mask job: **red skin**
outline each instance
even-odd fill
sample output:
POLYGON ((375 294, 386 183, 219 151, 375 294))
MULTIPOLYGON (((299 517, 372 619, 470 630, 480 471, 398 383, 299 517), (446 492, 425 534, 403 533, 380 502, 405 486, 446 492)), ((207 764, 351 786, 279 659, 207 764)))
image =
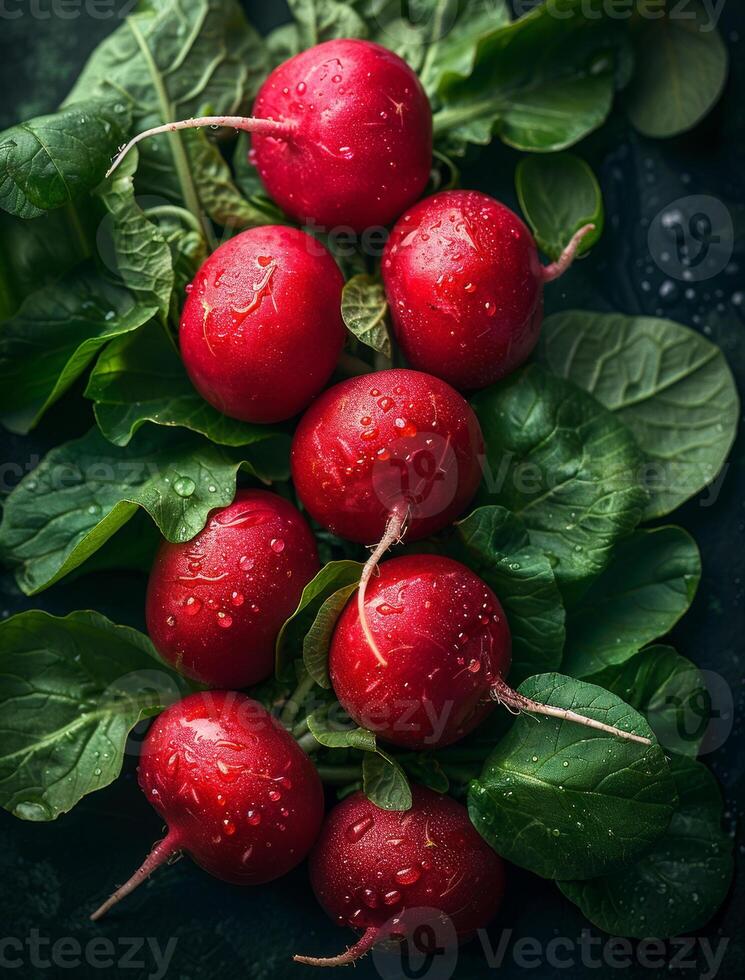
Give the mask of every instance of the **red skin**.
POLYGON ((437 940, 453 937, 462 942, 489 923, 500 907, 504 889, 504 862, 484 841, 473 826, 463 805, 420 786, 413 786, 413 807, 405 812, 380 810, 359 791, 336 806, 329 814, 309 860, 311 881, 316 897, 332 919, 341 925, 360 930, 388 926, 378 938, 406 935, 406 910, 436 909, 450 919, 452 928, 437 930, 437 940))
POLYGON ((341 226, 357 232, 391 223, 425 191, 432 164, 432 114, 428 99, 415 73, 400 57, 378 45, 364 40, 337 39, 312 47, 278 66, 264 83, 254 105, 253 116, 295 123, 294 137, 286 140, 254 133, 251 157, 269 194, 286 213, 301 223, 314 224, 328 231, 341 226))
POLYGON ((341 537, 367 545, 381 539, 392 509, 409 508, 406 537, 409 542, 433 534, 455 520, 471 502, 481 479, 480 457, 483 452, 483 438, 476 416, 461 395, 437 378, 415 371, 396 369, 349 379, 324 392, 303 415, 294 437, 291 455, 292 475, 298 494, 307 510, 319 523, 341 537))
POLYGON ((429 555, 413 555, 383 562, 368 588, 365 603, 367 622, 387 665, 380 664, 362 632, 356 601, 352 598, 345 608, 334 631, 329 657, 330 677, 339 702, 356 722, 390 742, 411 749, 432 749, 452 744, 472 731, 491 711, 490 687, 496 677, 505 677, 511 664, 511 635, 505 614, 494 592, 466 566, 449 558, 429 555))
POLYGON ((504 205, 482 193, 471 191, 444 191, 416 204, 396 223, 383 255, 382 272, 397 339, 411 366, 442 378, 460 390, 481 389, 510 374, 528 358, 537 343, 542 322, 544 273, 532 235, 520 218, 504 205))
POLYGON ((183 361, 192 383, 203 398, 225 415, 248 422, 271 423, 287 419, 301 412, 326 384, 336 365, 346 334, 340 311, 343 275, 325 246, 303 232, 289 227, 267 226, 243 232, 219 247, 199 268, 182 312, 179 340, 183 361))
POLYGON ((232 505, 212 514, 205 529, 191 541, 180 545, 164 542, 158 551, 149 580, 146 606, 147 630, 160 655, 182 673, 211 687, 249 687, 271 675, 274 664, 274 645, 280 627, 296 607, 304 587, 320 569, 315 541, 306 521, 292 504, 266 490, 239 490, 232 505))

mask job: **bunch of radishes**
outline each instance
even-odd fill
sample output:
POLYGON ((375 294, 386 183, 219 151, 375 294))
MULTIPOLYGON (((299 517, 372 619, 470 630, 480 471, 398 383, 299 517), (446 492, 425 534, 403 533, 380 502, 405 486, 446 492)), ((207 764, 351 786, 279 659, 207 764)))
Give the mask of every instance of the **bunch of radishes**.
MULTIPOLYGON (((329 251, 303 231, 278 225, 246 231, 217 249, 201 268, 189 292, 181 319, 180 347, 190 378, 207 401, 233 418, 258 423, 284 421, 307 409, 295 431, 291 463, 295 489, 306 511, 327 531, 375 549, 333 635, 329 664, 335 694, 350 717, 391 743, 413 749, 449 745, 469 733, 499 700, 513 708, 559 715, 624 737, 640 738, 523 698, 503 682, 510 665, 510 630, 498 598, 474 572, 450 559, 417 554, 378 564, 387 549, 404 536, 409 544, 443 529, 465 511, 480 483, 481 432, 475 415, 460 393, 493 383, 523 363, 535 346, 542 320, 542 286, 570 264, 584 228, 554 266, 542 267, 529 230, 509 208, 476 191, 448 191, 415 203, 426 187, 431 167, 432 121, 428 100, 414 72, 396 55, 370 42, 337 39, 289 59, 269 76, 257 99, 254 119, 212 117, 176 122, 141 135, 204 125, 235 127, 253 132, 252 158, 269 193, 291 218, 326 228, 395 224, 383 257, 382 272, 397 340, 412 367, 360 375, 321 392, 334 370, 346 336, 340 311, 343 277, 329 251), (446 719, 435 731, 431 718, 446 719)), ((140 785, 169 828, 137 873, 94 914, 98 917, 175 853, 186 850, 208 872, 235 883, 261 883, 282 874, 311 853, 311 876, 317 896, 335 920, 363 932, 355 947, 334 960, 304 960, 323 965, 351 962, 382 938, 407 935, 407 911, 424 906, 450 918, 460 940, 487 923, 499 905, 503 882, 502 861, 475 832, 462 805, 416 786, 409 812, 381 811, 359 792, 336 807, 323 825, 323 792, 314 765, 278 720, 239 690, 272 674, 275 639, 319 567, 314 536, 300 511, 275 493, 239 491, 232 505, 212 515, 206 528, 187 545, 162 544, 151 575, 147 603, 148 630, 162 656, 184 674, 215 690, 192 695, 164 712, 154 723, 141 750, 140 785)))

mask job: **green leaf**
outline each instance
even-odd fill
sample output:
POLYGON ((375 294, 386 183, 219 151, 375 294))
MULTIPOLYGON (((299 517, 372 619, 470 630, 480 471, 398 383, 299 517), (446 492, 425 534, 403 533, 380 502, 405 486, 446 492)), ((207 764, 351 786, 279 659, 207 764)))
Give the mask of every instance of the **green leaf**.
POLYGON ((107 439, 119 446, 127 446, 136 432, 146 423, 190 429, 221 445, 240 446, 250 445, 278 435, 281 430, 276 427, 253 425, 228 418, 204 401, 191 384, 180 358, 162 329, 154 323, 138 333, 111 344, 102 352, 90 377, 85 394, 95 402, 94 409, 98 425, 107 439))
POLYGON ((687 4, 684 12, 671 10, 661 18, 640 18, 635 45, 635 73, 626 94, 627 111, 632 124, 644 135, 657 138, 671 137, 692 129, 711 109, 718 100, 724 87, 728 70, 728 56, 726 47, 713 21, 710 8, 706 10, 697 0, 687 4))
MULTIPOLYGON (((367 32, 365 23, 355 10, 353 4, 336 0, 287 0, 295 22, 298 51, 334 38, 366 37, 367 32)), ((298 53, 294 50, 288 53, 298 53)))
POLYGON ((354 277, 345 284, 342 295, 342 316, 347 327, 353 335, 365 345, 389 358, 393 355, 387 320, 388 306, 382 282, 377 277, 361 274, 354 277))
MULTIPOLYGON (((98 46, 87 63, 67 101, 93 97, 113 97, 132 107, 132 130, 137 133, 162 124, 199 115, 206 104, 217 115, 245 113, 268 71, 268 57, 263 40, 248 24, 236 0, 141 0, 135 12, 98 46)), ((192 165, 183 134, 167 134, 141 143, 137 185, 139 193, 150 193, 185 206, 196 217, 202 212, 202 195, 210 195, 209 176, 192 165)))
POLYGON ((536 365, 529 365, 499 384, 480 393, 472 400, 486 441, 486 472, 478 503, 498 503, 517 515, 528 530, 531 544, 548 555, 562 591, 594 577, 607 565, 614 543, 637 525, 646 502, 646 493, 638 481, 643 458, 628 430, 593 397, 536 365))
POLYGON ((593 394, 633 432, 635 439, 650 461, 646 483, 651 495, 644 514, 646 519, 666 515, 695 494, 718 475, 734 442, 739 414, 739 402, 735 382, 721 350, 691 329, 666 319, 575 311, 550 316, 544 323, 537 356, 552 372, 566 378, 593 394))
POLYGON ((450 787, 450 781, 437 758, 425 752, 420 752, 399 759, 408 775, 417 783, 423 785, 437 793, 446 794, 450 787))
POLYGON ((142 719, 153 716, 186 693, 186 683, 160 662, 149 639, 135 630, 115 625, 96 612, 80 611, 61 619, 36 610, 25 612, 0 623, 0 700, 3 734, 0 756, 0 803, 17 817, 34 821, 52 820, 71 809, 87 794, 110 784, 120 773, 130 730, 142 719))
POLYGON ((530 675, 557 669, 561 664, 565 633, 564 625, 565 617, 563 602, 548 557, 530 544, 528 534, 521 522, 502 507, 481 507, 456 525, 462 560, 476 571, 496 593, 507 615, 513 642, 513 658, 509 678, 514 685, 530 675))
POLYGON ((241 458, 191 433, 156 427, 142 432, 125 448, 113 447, 95 428, 81 438, 54 448, 7 498, 0 527, 0 551, 17 566, 16 576, 19 586, 29 596, 54 584, 94 553, 141 508, 147 511, 168 541, 187 542, 204 527, 210 510, 230 504, 234 497, 241 458))
MULTIPOLYGON (((348 717, 338 718, 338 711, 333 719, 329 717, 330 711, 329 706, 314 711, 307 719, 308 726, 315 739, 324 747, 333 749, 348 748, 369 752, 376 752, 376 737, 374 733, 365 729, 354 726, 348 717)), ((336 710, 340 707, 336 704, 336 710)))
POLYGON ((409 810, 412 805, 412 796, 410 787, 405 773, 397 761, 379 749, 376 753, 366 752, 363 758, 362 768, 364 793, 374 804, 382 809, 400 811, 409 810))
POLYGON ((12 214, 25 219, 37 217, 76 199, 96 186, 103 178, 119 144, 124 141, 131 124, 131 114, 126 106, 99 99, 81 102, 52 115, 43 116, 18 125, 0 134, 0 207, 12 214))
POLYGON ((358 588, 356 581, 334 592, 323 602, 313 622, 303 640, 303 661, 308 672, 318 685, 325 689, 331 689, 331 683, 328 672, 328 655, 330 643, 337 621, 349 598, 358 588))
POLYGON ((576 0, 549 0, 517 20, 497 28, 479 40, 472 70, 466 75, 448 74, 439 88, 440 106, 434 117, 435 135, 452 143, 489 144, 494 133, 511 146, 530 151, 555 151, 571 146, 603 123, 611 108, 614 88, 614 73, 626 40, 625 26, 603 14, 600 0, 576 0))
POLYGON ((563 669, 573 676, 582 678, 594 675, 605 667, 622 664, 649 642, 667 633, 690 607, 701 577, 700 555, 693 539, 681 527, 670 526, 649 530, 638 530, 617 544, 608 566, 590 585, 577 604, 570 607, 568 614, 566 650, 563 669))
POLYGON ((709 921, 726 897, 733 876, 732 840, 722 829, 722 799, 716 780, 703 765, 686 758, 672 758, 671 768, 679 798, 679 802, 666 833, 631 865, 590 881, 563 881, 558 884, 564 895, 577 905, 593 924, 614 936, 666 938, 694 933, 709 921))
POLYGON ((601 191, 594 174, 585 161, 569 152, 547 156, 527 157, 520 161, 516 170, 516 187, 520 205, 542 251, 553 260, 557 259, 579 229, 589 223, 595 224, 595 229, 584 237, 578 249, 580 255, 590 250, 601 236, 604 222, 604 211, 601 191))
MULTIPOLYGON (((662 749, 656 743, 648 746, 603 734, 573 722, 522 713, 487 761, 480 779, 471 784, 468 801, 471 820, 490 845, 506 859, 546 878, 590 878, 629 862, 653 843, 667 828, 676 801, 675 787, 662 749)), ((522 694, 535 700, 574 711, 607 724, 650 737, 652 733, 644 718, 614 695, 591 685, 555 673, 529 679, 519 687, 522 694)))
POLYGON ((590 681, 616 694, 645 715, 659 742, 667 751, 693 757, 697 756, 708 727, 711 715, 711 698, 702 674, 694 664, 669 646, 655 645, 644 649, 629 661, 619 666, 610 666, 591 676, 590 681))
POLYGON ((29 297, 15 316, 4 324, 0 333, 0 420, 12 432, 25 434, 33 428, 47 409, 73 384, 107 342, 116 337, 136 330, 156 313, 154 306, 136 306, 129 292, 111 284, 86 266, 67 275, 61 282, 45 287, 29 297))
POLYGON ((303 647, 303 639, 311 628, 325 601, 346 586, 356 585, 359 581, 362 566, 359 562, 344 560, 330 562, 322 568, 312 581, 305 586, 297 608, 284 624, 278 636, 276 646, 276 673, 281 679, 290 676, 292 663, 303 647))
POLYGON ((99 250, 104 249, 103 257, 109 267, 140 302, 157 308, 165 322, 170 309, 175 280, 171 249, 157 227, 145 216, 136 199, 132 174, 136 166, 137 157, 133 156, 115 174, 112 180, 101 186, 97 192, 110 216, 110 224, 103 224, 104 234, 99 232, 98 240, 99 250), (105 236, 105 231, 110 233, 110 241, 105 236))

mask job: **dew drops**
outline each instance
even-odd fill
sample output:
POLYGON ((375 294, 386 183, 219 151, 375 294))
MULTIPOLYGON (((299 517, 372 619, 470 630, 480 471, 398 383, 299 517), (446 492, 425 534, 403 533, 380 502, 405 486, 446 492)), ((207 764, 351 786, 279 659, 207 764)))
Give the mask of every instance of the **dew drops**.
POLYGON ((198 614, 202 607, 202 602, 197 596, 189 596, 184 603, 185 610, 188 616, 192 617, 198 614))
POLYGON ((227 836, 231 836, 235 834, 236 830, 235 824, 230 820, 226 818, 223 822, 224 831, 227 836))
POLYGON ((305 94, 307 90, 307 86, 305 82, 302 81, 297 84, 296 88, 296 92, 301 96, 305 94))
POLYGON ((276 789, 269 790, 268 796, 271 801, 276 802, 280 800, 282 795, 280 791, 276 789))
POLYGON ((251 826, 258 826, 261 822, 261 814, 258 810, 250 809, 247 813, 246 817, 248 822, 251 826))
POLYGON ((252 569, 255 563, 254 559, 246 555, 240 557, 238 564, 239 564, 239 568, 243 571, 248 571, 252 569))
POLYGON ((351 843, 356 843, 364 837, 374 825, 374 819, 368 816, 350 825, 347 829, 345 835, 347 839, 351 843))
POLYGON ((224 629, 228 629, 232 626, 233 622, 231 615, 223 611, 219 611, 217 614, 217 622, 220 627, 224 629))
POLYGON ((166 625, 173 629, 176 625, 177 621, 175 616, 171 614, 166 619, 166 625))
POLYGON ((173 488, 176 493, 183 498, 187 498, 193 495, 196 488, 196 484, 191 478, 181 476, 176 479, 173 484, 173 488))
POLYGON ((388 906, 392 906, 397 904, 401 899, 401 892, 397 890, 392 890, 387 892, 383 895, 383 899, 384 903, 388 906))
POLYGON ((415 884, 421 876, 421 870, 415 866, 412 866, 401 869, 396 872, 394 877, 398 883, 404 886, 409 886, 415 884))
POLYGON ((270 545, 271 548, 274 553, 279 554, 283 552, 285 548, 285 543, 283 539, 279 538, 275 538, 271 540, 270 545))
POLYGON ((240 607, 244 604, 245 600, 244 596, 241 592, 235 591, 231 593, 231 604, 235 607, 240 607))

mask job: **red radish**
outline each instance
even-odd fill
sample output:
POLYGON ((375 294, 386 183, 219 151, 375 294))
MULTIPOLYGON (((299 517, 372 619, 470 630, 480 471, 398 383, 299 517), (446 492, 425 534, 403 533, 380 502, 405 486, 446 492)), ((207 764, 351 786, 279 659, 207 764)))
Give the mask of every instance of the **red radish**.
POLYGON ((337 924, 364 931, 360 940, 340 956, 324 959, 295 955, 297 962, 318 966, 334 966, 351 964, 381 941, 406 938, 421 921, 424 910, 436 918, 434 925, 438 939, 464 941, 488 924, 500 907, 504 888, 504 866, 500 857, 488 846, 472 825, 463 805, 421 787, 413 787, 413 807, 405 812, 380 810, 359 791, 335 807, 328 816, 310 859, 311 882, 320 903, 337 924))
POLYGON ((381 267, 397 340, 412 366, 436 375, 461 390, 483 388, 510 374, 526 360, 537 343, 543 316, 543 285, 564 273, 573 260, 581 240, 594 226, 589 224, 577 232, 558 261, 545 267, 540 263, 534 239, 525 224, 509 208, 481 192, 461 190, 441 192, 418 203, 397 222, 387 244, 381 267))
POLYGON ((187 296, 180 323, 180 349, 189 378, 203 398, 225 415, 248 422, 269 423, 288 419, 302 411, 325 385, 335 368, 346 334, 341 314, 342 274, 331 254, 316 239, 296 229, 282 226, 267 226, 244 231, 221 246, 201 266, 187 296))
POLYGON ((141 133, 122 150, 108 173, 112 172, 133 145, 150 136, 196 127, 229 127, 253 133, 254 146, 250 159, 255 163, 268 192, 286 213, 301 223, 312 222, 328 230, 343 224, 358 232, 370 227, 389 224, 422 194, 428 181, 432 159, 432 114, 428 99, 415 73, 400 57, 385 48, 366 40, 336 39, 315 46, 282 63, 269 76, 258 93, 253 117, 211 116, 170 123, 141 133))
POLYGON ((295 610, 304 587, 320 568, 315 541, 304 518, 291 503, 270 492, 258 490, 239 491, 232 505, 213 513, 205 529, 190 542, 179 544, 164 542, 158 551, 149 580, 146 608, 148 632, 162 657, 184 674, 212 687, 247 687, 267 678, 273 672, 275 639, 286 618, 295 610))
POLYGON ((499 600, 485 582, 463 564, 448 558, 429 555, 416 555, 385 561, 366 592, 364 619, 354 601, 346 605, 334 632, 329 657, 330 678, 340 703, 355 722, 376 732, 385 740, 411 749, 431 749, 451 744, 472 731, 488 714, 491 700, 500 702, 515 712, 523 710, 568 720, 623 738, 649 744, 649 740, 568 711, 531 701, 511 689, 504 680, 511 663, 511 633, 499 600))
POLYGON ((409 370, 389 370, 350 379, 324 392, 309 408, 296 430, 291 453, 292 475, 298 495, 310 514, 333 533, 360 543, 379 542, 362 575, 358 598, 364 624, 364 592, 380 557, 405 531, 410 542, 435 533, 456 519, 472 500, 481 478, 480 457, 483 451, 483 439, 476 416, 465 400, 448 385, 433 376, 409 370))
POLYGON ((189 696, 166 710, 155 720, 142 745, 139 773, 140 787, 169 828, 166 837, 157 843, 139 870, 90 917, 96 920, 144 881, 157 868, 182 851, 188 853, 198 865, 216 877, 235 884, 261 884, 287 873, 305 857, 320 831, 324 809, 323 787, 313 764, 281 724, 258 703, 236 692, 205 692, 189 696))

